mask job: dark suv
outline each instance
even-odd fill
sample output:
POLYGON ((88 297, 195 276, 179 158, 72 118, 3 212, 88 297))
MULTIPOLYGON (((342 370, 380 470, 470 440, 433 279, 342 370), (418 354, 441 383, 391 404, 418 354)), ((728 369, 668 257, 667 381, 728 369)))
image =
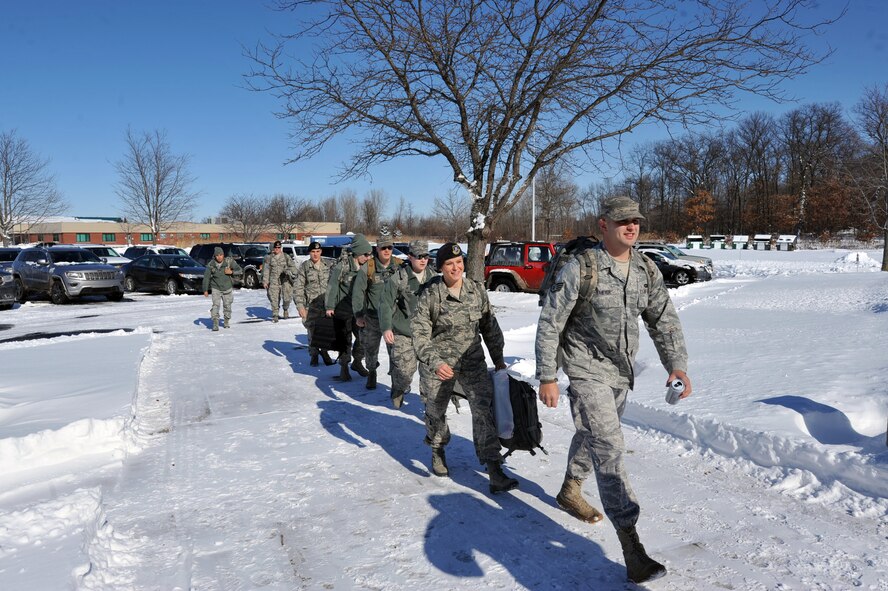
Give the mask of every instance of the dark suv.
POLYGON ((122 299, 124 294, 124 275, 120 270, 110 265, 103 263, 99 257, 84 249, 68 246, 40 246, 22 250, 13 263, 12 268, 18 301, 23 302, 32 293, 48 294, 54 304, 66 304, 70 299, 88 295, 105 295, 109 300, 118 301, 122 299))
POLYGON ((538 291, 545 276, 546 268, 550 260, 554 257, 555 249, 553 244, 545 242, 497 242, 490 245, 490 250, 485 262, 485 282, 488 289, 496 291, 520 291, 534 293, 538 291))
POLYGON ((264 258, 269 252, 267 246, 260 244, 214 243, 198 244, 191 248, 190 257, 205 267, 212 260, 215 247, 221 247, 226 257, 230 256, 243 270, 243 274, 234 276, 235 285, 242 285, 247 288, 254 289, 261 286, 261 275, 264 258))

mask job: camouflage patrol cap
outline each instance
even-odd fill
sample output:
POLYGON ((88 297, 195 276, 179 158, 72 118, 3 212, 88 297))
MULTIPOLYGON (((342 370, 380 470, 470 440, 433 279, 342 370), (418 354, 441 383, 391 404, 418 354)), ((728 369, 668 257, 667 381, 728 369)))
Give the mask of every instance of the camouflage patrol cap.
POLYGON ((601 217, 615 221, 634 219, 644 220, 645 218, 640 212, 638 204, 629 197, 622 196, 610 198, 603 203, 601 217))
POLYGON ((377 248, 384 247, 388 247, 393 246, 393 240, 391 235, 380 235, 377 239, 376 244, 377 248))
POLYGON ((409 254, 414 256, 427 255, 429 254, 428 242, 423 240, 414 240, 409 243, 409 254))

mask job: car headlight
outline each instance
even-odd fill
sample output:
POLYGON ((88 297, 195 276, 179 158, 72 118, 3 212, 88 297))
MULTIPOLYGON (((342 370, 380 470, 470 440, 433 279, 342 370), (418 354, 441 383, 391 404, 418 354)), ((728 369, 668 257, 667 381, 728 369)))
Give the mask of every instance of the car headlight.
POLYGON ((198 274, 191 274, 179 273, 179 277, 186 279, 190 279, 192 280, 202 278, 202 275, 198 274))
POLYGON ((75 271, 66 271, 65 274, 68 278, 81 280, 85 279, 84 273, 83 272, 75 271))
POLYGON ((0 274, 0 285, 8 283, 12 283, 14 279, 11 275, 4 274, 0 274))

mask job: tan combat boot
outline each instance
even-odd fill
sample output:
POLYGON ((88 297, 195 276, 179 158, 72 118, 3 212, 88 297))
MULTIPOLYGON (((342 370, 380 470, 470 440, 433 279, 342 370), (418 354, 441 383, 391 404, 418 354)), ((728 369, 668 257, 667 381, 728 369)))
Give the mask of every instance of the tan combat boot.
POLYGON ((603 519, 603 514, 590 505, 584 498, 581 491, 583 481, 566 476, 565 477, 562 487, 556 498, 557 503, 560 507, 571 515, 582 521, 590 523, 597 523, 603 519))

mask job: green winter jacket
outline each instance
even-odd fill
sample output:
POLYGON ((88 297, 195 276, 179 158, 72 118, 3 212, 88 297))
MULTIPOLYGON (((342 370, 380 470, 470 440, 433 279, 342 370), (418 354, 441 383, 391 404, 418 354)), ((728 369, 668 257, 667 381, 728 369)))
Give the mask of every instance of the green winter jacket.
POLYGON ((417 278, 409 264, 404 264, 397 272, 385 285, 379 301, 379 322, 381 331, 391 330, 396 334, 407 336, 412 336, 411 319, 415 313, 417 306, 417 295, 423 286, 436 275, 430 268, 426 267, 420 279, 417 278))
POLYGON ((399 258, 392 257, 388 266, 384 267, 377 257, 375 257, 360 267, 355 277, 351 296, 354 318, 361 318, 365 316, 378 317, 379 300, 387 282, 398 270, 403 264, 399 258))
POLYGON ((233 279, 234 275, 241 273, 243 269, 230 257, 225 257, 220 264, 214 258, 207 263, 204 275, 202 289, 204 293, 214 290, 214 291, 227 292, 234 288, 233 279), (224 274, 227 267, 234 271, 232 275, 224 274))

